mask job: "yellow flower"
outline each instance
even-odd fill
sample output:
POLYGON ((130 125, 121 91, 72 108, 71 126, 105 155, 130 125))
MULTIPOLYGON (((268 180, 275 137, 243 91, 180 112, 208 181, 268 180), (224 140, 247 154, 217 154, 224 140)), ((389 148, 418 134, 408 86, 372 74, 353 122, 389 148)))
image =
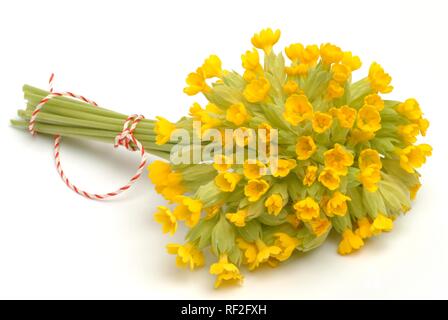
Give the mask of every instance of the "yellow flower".
POLYGON ((201 69, 202 68, 198 68, 197 72, 193 72, 188 75, 186 79, 187 87, 185 87, 183 91, 188 95, 192 96, 195 95, 200 92, 206 93, 210 91, 210 87, 207 84, 205 80, 204 73, 201 69))
POLYGON ((339 124, 342 128, 348 128, 348 129, 352 128, 356 119, 356 115, 357 113, 356 109, 350 107, 346 105, 343 106, 337 109, 336 114, 339 124))
POLYGON ((229 170, 232 166, 232 159, 224 155, 217 155, 214 157, 214 161, 213 166, 218 172, 224 172, 229 170))
POLYGON ((346 175, 348 171, 346 167, 350 167, 354 163, 354 159, 353 155, 349 152, 340 144, 336 143, 333 149, 327 150, 324 154, 324 161, 326 168, 332 169, 339 175, 346 175))
POLYGON ((293 206, 296 211, 296 214, 299 219, 305 221, 309 221, 311 220, 319 217, 320 208, 318 203, 312 198, 310 197, 305 198, 305 199, 297 201, 293 206))
POLYGON ((249 202, 254 202, 258 200, 261 196, 267 192, 269 188, 269 185, 265 180, 261 179, 253 179, 249 180, 244 188, 244 193, 248 198, 249 202))
POLYGON ((367 95, 364 99, 364 103, 365 105, 369 105, 374 107, 378 110, 376 111, 380 111, 384 109, 384 102, 381 97, 377 94, 369 94, 371 95, 367 95))
POLYGON ((326 233, 331 226, 331 222, 327 219, 326 219, 317 218, 310 221, 309 220, 309 224, 312 230, 313 234, 317 237, 319 237, 326 233))
POLYGON ((288 80, 284 86, 283 84, 283 91, 288 95, 290 95, 297 92, 299 90, 299 86, 298 86, 297 82, 296 82, 292 80, 288 80))
POLYGON ((262 142, 267 143, 271 141, 271 133, 272 127, 270 124, 266 123, 261 123, 258 127, 258 137, 262 142), (265 130, 265 135, 262 135, 261 133, 262 131, 260 130, 265 130))
POLYGON ((175 124, 172 123, 162 117, 158 116, 156 117, 157 121, 154 128, 156 135, 156 144, 161 145, 167 143, 170 139, 172 133, 176 128, 175 124))
POLYGON ((296 146, 296 150, 297 158, 300 160, 304 160, 308 159, 314 154, 317 149, 317 147, 312 137, 310 136, 301 136, 298 140, 296 146))
POLYGON ((279 260, 280 261, 284 261, 290 258, 295 249, 299 244, 300 243, 298 239, 294 237, 289 236, 288 234, 279 232, 279 233, 274 234, 275 238, 274 245, 275 246, 281 249, 281 252, 275 255, 275 259, 279 260))
POLYGON ((182 179, 181 173, 173 172, 170 165, 164 161, 156 160, 148 166, 149 173, 149 177, 155 186, 156 191, 164 196, 168 200, 172 201, 175 197, 184 193, 186 189, 181 185, 182 179))
POLYGON ((239 126, 248 121, 249 117, 249 115, 243 103, 237 103, 232 105, 227 109, 226 116, 226 120, 227 120, 231 122, 237 126, 239 126))
POLYGON ((358 70, 361 66, 362 63, 361 62, 360 58, 357 56, 353 56, 351 52, 348 51, 343 53, 342 63, 350 68, 352 72, 353 71, 358 70))
POLYGON ((148 170, 149 172, 148 176, 153 184, 156 185, 161 185, 165 183, 168 178, 169 174, 172 172, 171 165, 168 163, 164 161, 159 160, 155 160, 148 166, 148 170))
POLYGON ((267 198, 264 204, 265 207, 267 208, 268 214, 276 216, 279 214, 283 207, 283 199, 280 194, 273 194, 267 198))
POLYGON ((277 43, 280 37, 280 30, 276 30, 274 31, 270 28, 269 28, 261 30, 259 33, 254 34, 254 35, 251 40, 252 44, 257 48, 259 49, 263 49, 266 54, 268 54, 271 52, 273 45, 277 43))
POLYGON ((196 248, 192 243, 187 243, 183 245, 175 244, 167 244, 167 251, 169 254, 173 254, 177 255, 176 260, 176 265, 181 268, 189 266, 190 270, 194 270, 195 268, 200 267, 204 265, 205 261, 204 257, 201 251, 196 248))
POLYGON ((355 129, 351 130, 351 133, 348 139, 348 143, 354 145, 368 141, 374 137, 376 135, 372 132, 368 132, 361 130, 357 128, 353 128, 355 129))
POLYGON ((372 149, 368 148, 370 149, 366 149, 362 150, 359 156, 358 161, 359 167, 362 171, 363 170, 371 166, 375 166, 381 169, 382 167, 381 159, 379 154, 377 150, 372 149))
POLYGON ((399 151, 400 162, 400 166, 405 170, 410 173, 414 173, 416 168, 421 167, 426 161, 426 156, 431 156, 432 152, 432 147, 427 144, 420 144, 422 145, 415 146, 411 145, 399 151))
POLYGON ((371 224, 368 218, 364 217, 357 220, 358 227, 355 231, 356 235, 360 236, 363 239, 369 238, 373 235, 371 229, 371 224))
POLYGON ((290 60, 294 62, 298 62, 303 53, 304 49, 304 47, 303 45, 299 43, 294 43, 296 44, 291 44, 290 46, 285 48, 285 52, 287 56, 290 60))
POLYGON ((211 265, 209 272, 213 275, 217 276, 215 283, 215 288, 218 288, 223 282, 230 283, 234 283, 241 284, 243 277, 240 272, 237 266, 229 262, 226 254, 222 254, 219 259, 219 261, 211 265))
POLYGON ((266 166, 261 162, 257 160, 255 163, 250 163, 247 159, 243 165, 243 169, 244 175, 247 179, 256 179, 260 178, 264 175, 266 174, 266 166))
POLYGON ((370 84, 371 88, 376 92, 384 93, 388 93, 392 91, 394 87, 390 85, 392 79, 390 75, 385 72, 384 70, 378 63, 374 62, 370 67, 368 77, 370 84))
POLYGON ((228 220, 236 226, 239 227, 244 227, 246 224, 246 220, 245 220, 248 214, 248 213, 247 209, 242 209, 240 210, 239 210, 235 213, 228 213, 225 215, 228 220))
POLYGON ((422 112, 420 108, 419 104, 415 99, 411 98, 400 104, 396 107, 397 112, 398 112, 410 120, 413 121, 419 120, 422 116, 422 112))
POLYGON ((320 174, 318 180, 321 183, 330 190, 334 190, 338 188, 340 184, 340 178, 339 176, 333 169, 329 168, 324 168, 324 169, 320 174))
POLYGON ((201 68, 203 72, 205 78, 221 77, 222 75, 222 65, 221 61, 218 56, 214 55, 210 55, 204 62, 201 68))
POLYGON ((319 57, 320 51, 318 46, 316 45, 307 45, 303 51, 302 52, 300 58, 300 60, 303 64, 312 66, 315 65, 319 57))
POLYGON ((346 82, 349 78, 351 74, 351 69, 347 66, 343 64, 334 64, 332 67, 332 72, 333 74, 332 79, 337 82, 342 84, 346 82))
POLYGON ((285 68, 285 72, 290 76, 303 76, 307 75, 309 67, 309 65, 305 64, 301 63, 303 64, 298 64, 290 66, 285 68))
POLYGON ((185 196, 176 196, 175 201, 179 204, 174 210, 174 216, 179 220, 185 220, 186 225, 191 228, 195 226, 198 222, 200 218, 202 207, 203 206, 201 201, 185 196))
POLYGON ((419 126, 416 124, 410 124, 406 125, 402 125, 398 127, 398 132, 406 143, 411 144, 416 142, 417 141, 417 137, 420 132, 419 126))
POLYGON ((378 188, 377 184, 381 179, 381 173, 380 168, 374 165, 371 165, 361 170, 359 175, 358 177, 364 187, 370 192, 375 192, 378 188))
POLYGON ((273 169, 272 175, 275 177, 285 177, 289 174, 291 170, 295 168, 297 164, 295 159, 278 159, 277 163, 277 167, 274 171, 273 169))
POLYGON ((233 192, 236 187, 241 178, 241 177, 238 173, 228 172, 221 172, 214 179, 215 183, 221 191, 226 192, 233 192))
POLYGON ((334 80, 330 80, 327 90, 327 95, 328 99, 335 99, 343 96, 345 91, 344 92, 344 87, 336 81, 334 80))
POLYGON ((329 129, 331 127, 332 123, 332 116, 326 113, 320 112, 316 112, 313 117, 312 124, 313 130, 318 133, 322 133, 329 129))
POLYGON ((320 47, 320 53, 322 60, 323 64, 328 64, 337 63, 341 61, 343 57, 343 53, 341 49, 333 44, 327 43, 326 44, 322 44, 320 47))
POLYGON ((259 56, 258 52, 255 48, 251 51, 246 51, 246 53, 241 56, 242 61, 242 65, 244 69, 258 72, 261 68, 259 61, 259 56))
POLYGON ((269 82, 266 78, 260 78, 258 79, 254 79, 249 82, 246 86, 243 92, 243 96, 244 96, 246 100, 252 103, 256 103, 264 101, 267 97, 271 86, 269 82))
POLYGON ((343 237, 339 245, 338 249, 338 253, 342 255, 344 255, 349 254, 353 252, 353 250, 357 250, 361 248, 364 244, 364 243, 361 237, 355 234, 352 230, 348 229, 347 229, 343 232, 342 237, 343 237))
POLYGON ((338 191, 333 194, 333 195, 328 201, 326 205, 326 212, 327 216, 332 217, 335 215, 338 216, 345 216, 347 212, 347 201, 351 201, 351 198, 345 195, 338 191))
POLYGON ((393 221, 389 218, 382 214, 380 212, 374 220, 371 226, 371 231, 373 235, 377 235, 381 233, 382 232, 388 232, 392 230, 393 228, 393 221))
POLYGON ((163 206, 158 206, 158 211, 154 214, 154 218, 156 222, 162 224, 162 232, 165 233, 170 233, 171 237, 176 232, 177 228, 177 222, 176 218, 173 214, 167 207, 163 206))
POLYGON ((313 165, 309 166, 306 169, 305 175, 303 179, 303 184, 306 186, 311 186, 315 181, 317 177, 317 173, 318 167, 316 166, 311 166, 313 165))
POLYGON ((416 198, 417 193, 421 186, 421 185, 422 184, 418 183, 416 184, 409 189, 410 193, 410 199, 413 200, 416 198))
POLYGON ((367 105, 365 105, 359 109, 357 119, 357 127, 362 130, 366 132, 370 132, 373 133, 381 129, 381 117, 377 109, 373 106, 367 105))
POLYGON ((269 246, 265 244, 262 240, 258 239, 253 243, 247 242, 238 237, 237 242, 238 247, 244 252, 244 262, 248 267, 248 269, 252 271, 258 267, 263 263, 267 262, 271 257, 275 257, 280 254, 281 254, 282 250, 280 247, 274 246, 269 246))
POLYGON ((295 126, 301 122, 306 119, 310 119, 313 114, 313 108, 307 97, 305 95, 293 94, 286 99, 285 106, 284 116, 287 121, 291 124, 295 126))

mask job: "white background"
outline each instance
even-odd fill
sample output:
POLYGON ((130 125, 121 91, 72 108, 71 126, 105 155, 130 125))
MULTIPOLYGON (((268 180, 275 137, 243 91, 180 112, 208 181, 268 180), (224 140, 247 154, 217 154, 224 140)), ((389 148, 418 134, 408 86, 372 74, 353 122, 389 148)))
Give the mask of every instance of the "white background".
MULTIPOLYGON (((195 298, 222 299, 231 298, 300 299, 325 298, 447 298, 448 270, 447 148, 448 88, 447 1, 277 1, 43 1, 2 1, 0 5, 0 132, 2 139, 0 163, 0 298, 195 298), (213 53, 220 55, 225 68, 240 70, 240 54, 249 49, 251 34, 265 27, 281 28, 282 32, 279 49, 292 42, 313 43, 332 42, 361 56, 364 66, 361 73, 365 74, 369 64, 376 59, 393 77, 394 91, 390 96, 396 99, 417 98, 431 124, 426 141, 434 147, 434 153, 423 170, 423 186, 411 213, 397 220, 394 232, 368 241, 363 250, 353 256, 341 257, 336 254, 337 239, 331 239, 320 249, 273 270, 269 269, 247 273, 243 287, 220 290, 212 290, 214 280, 205 269, 194 272, 175 269, 174 257, 164 253, 167 242, 182 241, 182 231, 172 239, 161 235, 160 228, 152 219, 154 208, 164 202, 146 178, 141 179, 132 190, 116 200, 105 202, 90 201, 76 195, 63 185, 53 167, 51 138, 40 136, 33 138, 26 132, 11 128, 7 122, 24 104, 20 87, 25 83, 45 88, 49 73, 56 72, 56 90, 71 90, 93 98, 102 105, 126 113, 143 113, 147 118, 162 114, 173 121, 185 114, 194 99, 182 94, 185 76, 201 64, 204 58, 213 53)), ((67 174, 78 184, 100 193, 126 181, 138 163, 137 155, 102 145, 65 140, 61 151, 67 174)))

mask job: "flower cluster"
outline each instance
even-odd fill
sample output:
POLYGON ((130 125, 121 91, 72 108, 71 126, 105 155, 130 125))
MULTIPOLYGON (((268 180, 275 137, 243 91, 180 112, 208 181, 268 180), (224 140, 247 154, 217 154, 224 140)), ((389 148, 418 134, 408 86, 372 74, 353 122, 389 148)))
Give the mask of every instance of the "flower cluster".
MULTIPOLYGON (((154 218, 161 224, 163 232, 173 234, 181 221, 189 228, 185 245, 168 244, 168 252, 177 256, 177 265, 192 269, 204 265, 203 249, 210 248, 218 261, 210 266, 210 273, 217 276, 216 286, 229 282, 242 282, 241 264, 252 271, 264 265, 275 266, 287 260, 296 252, 306 252, 318 247, 324 242, 331 230, 341 235, 338 253, 345 255, 360 249, 368 238, 393 230, 393 220, 401 213, 408 211, 420 185, 420 177, 417 171, 431 154, 432 148, 426 144, 416 144, 418 135, 425 136, 429 124, 415 99, 408 99, 403 102, 384 99, 383 95, 392 92, 391 78, 378 63, 371 64, 367 77, 352 82, 352 74, 362 66, 359 57, 332 44, 313 45, 291 44, 284 49, 284 54, 274 52, 273 47, 279 40, 280 32, 266 29, 254 35, 251 42, 254 48, 241 54, 243 73, 223 70, 220 59, 215 55, 210 56, 196 71, 188 75, 184 92, 191 96, 202 93, 208 102, 204 107, 195 102, 190 109, 190 115, 174 124, 160 117, 155 126, 157 144, 165 144, 175 128, 191 128, 192 120, 201 121, 200 135, 206 134, 209 129, 255 129, 278 130, 278 160, 275 167, 261 161, 236 163, 232 157, 216 156, 214 163, 173 165, 163 161, 155 161, 149 167, 149 176, 158 191, 169 201, 172 209, 160 205, 154 218)), ((247 140, 236 141, 237 145, 247 146, 247 140)))

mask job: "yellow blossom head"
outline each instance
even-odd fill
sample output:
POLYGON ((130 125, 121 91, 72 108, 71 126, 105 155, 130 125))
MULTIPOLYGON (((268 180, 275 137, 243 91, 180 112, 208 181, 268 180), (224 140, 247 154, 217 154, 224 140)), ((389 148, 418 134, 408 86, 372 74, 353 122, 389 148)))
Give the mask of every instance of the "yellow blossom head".
POLYGON ((251 103, 256 103, 263 102, 267 97, 269 93, 271 86, 269 82, 266 78, 260 78, 258 79, 254 79, 249 82, 246 86, 243 92, 243 95, 246 100, 251 103))
POLYGON ((158 209, 154 216, 155 221, 161 224, 163 233, 168 233, 172 236, 176 232, 177 228, 177 221, 175 216, 174 215, 167 207, 163 206, 158 206, 157 209, 158 209))
POLYGON ((176 128, 175 124, 174 124, 170 122, 166 119, 162 117, 158 116, 159 117, 156 117, 158 121, 156 122, 154 130, 156 134, 156 144, 161 145, 167 143, 170 139, 172 133, 176 128))
POLYGON ((264 204, 269 214, 277 216, 279 214, 283 207, 283 199, 280 194, 273 194, 266 199, 264 204))
POLYGON ((341 49, 333 44, 327 43, 326 44, 322 44, 320 48, 320 53, 322 60, 324 64, 328 64, 337 63, 341 61, 343 57, 343 53, 341 49))
POLYGON ((215 284, 216 288, 220 287, 223 283, 235 283, 239 284, 242 282, 243 278, 237 266, 229 262, 226 254, 220 255, 219 261, 211 265, 209 272, 213 275, 217 276, 215 284))
POLYGON ((317 177, 317 173, 318 167, 316 166, 310 165, 312 166, 307 166, 305 173, 305 175, 303 179, 303 183, 304 185, 309 187, 310 186, 314 183, 317 177))
POLYGON ((335 190, 339 187, 340 183, 340 176, 333 169, 329 168, 325 168, 319 175, 318 180, 323 185, 330 190, 335 190))
POLYGON ((183 245, 175 244, 167 244, 167 250, 169 254, 177 255, 176 260, 176 265, 181 268, 188 267, 193 270, 204 265, 205 261, 204 257, 201 251, 196 248, 192 243, 187 243, 183 245))
POLYGON ((359 109, 357 119, 357 127, 363 131, 368 132, 374 133, 380 129, 381 129, 381 117, 377 109, 373 106, 367 105, 365 105, 359 109))
POLYGON ((311 104, 306 96, 302 94, 292 94, 286 99, 285 106, 284 117, 286 121, 295 126, 306 119, 310 119, 313 114, 313 108, 311 104))
POLYGON ((235 190, 236 186, 242 177, 237 173, 229 172, 221 172, 214 179, 215 183, 221 191, 226 192, 231 192, 235 190))
POLYGON ((393 88, 390 84, 392 79, 390 75, 386 73, 382 67, 377 63, 373 62, 375 63, 372 63, 369 70, 368 79, 369 79, 371 88, 376 92, 384 93, 388 93, 392 91, 394 89, 393 88))
POLYGON ((281 178, 285 177, 289 174, 291 170, 295 168, 297 164, 295 159, 278 159, 277 163, 277 167, 273 170, 272 175, 275 177, 281 177, 281 178))
POLYGON ((301 136, 297 141, 296 145, 296 149, 297 159, 301 160, 305 160, 310 158, 316 151, 317 147, 312 137, 310 136, 301 136))
POLYGON ((343 106, 337 109, 336 114, 339 124, 342 128, 346 128, 348 129, 352 128, 356 119, 357 112, 356 109, 350 107, 346 105, 343 106))
POLYGON ((296 210, 297 217, 301 220, 305 221, 309 221, 311 220, 319 217, 320 208, 318 203, 312 198, 310 197, 305 198, 305 199, 297 201, 294 205, 294 209, 296 210))
POLYGON ((312 124, 313 130, 318 133, 322 133, 329 129, 331 127, 333 118, 332 117, 332 116, 326 113, 322 112, 315 112, 313 117, 312 124))
POLYGON ((335 171, 339 175, 347 175, 347 168, 353 164, 354 158, 351 152, 347 151, 347 149, 340 144, 336 143, 333 148, 325 152, 324 153, 324 162, 326 167, 331 169, 335 171))
POLYGON ((252 162, 247 161, 243 164, 244 176, 248 179, 256 179, 260 178, 264 175, 266 174, 266 166, 261 162, 257 160, 256 159, 255 163, 250 163, 252 162))
POLYGON ((281 35, 280 30, 276 30, 274 31, 270 28, 269 28, 261 30, 259 33, 254 34, 254 35, 251 40, 252 43, 256 48, 264 50, 267 55, 271 52, 273 45, 277 43, 281 35))
POLYGON ((257 201, 261 196, 267 192, 269 188, 269 184, 263 179, 252 179, 250 180, 249 180, 244 188, 244 194, 249 198, 247 199, 251 202, 257 201))
POLYGON ((360 249, 364 244, 364 243, 361 237, 356 234, 350 229, 346 229, 343 233, 342 235, 342 239, 339 245, 338 250, 339 254, 344 255, 349 254, 356 250, 360 249))
POLYGON ((416 168, 421 167, 426 161, 426 157, 432 155, 432 147, 427 144, 421 144, 417 146, 412 145, 405 148, 399 151, 400 163, 401 167, 405 170, 410 173, 414 173, 416 168))
POLYGON ((239 126, 246 122, 249 118, 249 114, 246 109, 245 105, 242 103, 237 103, 232 105, 227 109, 226 116, 226 120, 231 122, 237 126, 239 126))
POLYGON ((333 195, 328 201, 326 205, 326 212, 327 216, 331 217, 336 215, 337 216, 345 216, 347 212, 348 207, 347 206, 347 201, 351 201, 351 198, 345 195, 338 191, 333 194, 333 195))

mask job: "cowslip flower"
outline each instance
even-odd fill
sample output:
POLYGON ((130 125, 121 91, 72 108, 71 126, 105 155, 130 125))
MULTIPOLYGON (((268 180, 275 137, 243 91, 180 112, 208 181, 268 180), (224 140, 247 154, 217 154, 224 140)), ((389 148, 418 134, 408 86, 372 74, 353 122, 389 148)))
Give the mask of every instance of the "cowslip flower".
POLYGON ((264 101, 267 97, 271 87, 269 81, 265 78, 260 78, 258 79, 254 79, 247 84, 243 92, 243 95, 246 100, 252 103, 256 103, 264 101))
POLYGON ((356 119, 357 112, 356 109, 350 107, 346 105, 343 106, 337 109, 336 114, 337 119, 339 124, 342 128, 346 128, 351 129, 353 126, 356 119))
POLYGON ((364 187, 365 188, 370 192, 375 192, 378 188, 378 183, 381 179, 381 172, 379 167, 373 165, 365 168, 361 170, 358 177, 364 187))
POLYGON ((293 169, 297 166, 297 163, 295 159, 278 159, 276 168, 272 170, 272 175, 275 177, 286 177, 290 172, 293 169))
POLYGON ((174 200, 179 204, 173 211, 175 217, 179 220, 184 221, 187 226, 191 228, 195 226, 198 222, 200 218, 201 212, 203 205, 200 200, 193 199, 189 197, 185 196, 177 196, 174 200))
POLYGON ((246 224, 246 217, 248 216, 248 212, 247 209, 241 209, 234 213, 227 213, 226 216, 227 219, 236 226, 239 227, 244 227, 246 224))
POLYGON ((346 229, 343 233, 342 238, 343 236, 343 238, 340 243, 338 249, 339 254, 344 255, 349 254, 356 250, 360 249, 364 244, 364 242, 361 237, 356 234, 350 229, 346 229))
POLYGON ((302 181, 305 186, 311 186, 315 181, 317 177, 318 166, 308 166, 306 169, 304 179, 303 177, 303 181, 302 181))
POLYGON ((263 179, 253 179, 249 180, 244 188, 244 193, 250 202, 254 202, 258 200, 261 196, 267 192, 269 188, 269 184, 263 179))
POLYGON ((410 173, 414 173, 416 168, 421 167, 426 161, 426 157, 432 155, 432 148, 427 144, 420 144, 422 145, 414 146, 412 145, 398 151, 400 159, 400 166, 405 170, 410 173))
POLYGON ((331 222, 327 219, 315 218, 317 219, 313 219, 307 223, 311 226, 311 227, 313 234, 317 237, 319 237, 327 233, 331 227, 331 222))
POLYGON ((339 187, 340 183, 340 177, 337 173, 337 172, 330 168, 324 168, 320 174, 319 173, 318 181, 327 188, 332 191, 337 189, 339 187))
POLYGON ((373 62, 375 63, 372 63, 369 70, 368 79, 369 79, 371 88, 376 92, 384 93, 388 93, 392 91, 394 87, 390 85, 392 79, 390 75, 386 73, 382 67, 377 63, 373 62))
POLYGON ((262 49, 264 50, 267 55, 271 52, 273 45, 277 43, 280 37, 280 30, 277 30, 273 31, 272 29, 268 28, 262 30, 258 33, 253 36, 251 40, 252 44, 257 48, 262 49))
POLYGON ((324 162, 326 167, 331 169, 339 175, 346 175, 348 171, 347 167, 348 168, 354 163, 354 158, 353 154, 346 150, 346 148, 341 145, 336 143, 333 148, 324 152, 324 162))
POLYGON ((188 95, 192 96, 197 94, 201 92, 205 93, 210 91, 210 87, 207 84, 205 80, 206 80, 203 72, 199 67, 198 70, 189 74, 186 79, 186 82, 188 86, 184 88, 184 92, 188 95))
POLYGON ((222 254, 219 259, 219 261, 211 265, 209 272, 213 275, 217 276, 215 284, 216 288, 221 286, 224 283, 222 282, 229 283, 227 282, 240 284, 242 282, 243 278, 237 266, 234 264, 228 261, 228 258, 226 254, 222 254))
POLYGON ((215 178, 215 183, 221 191, 226 192, 232 192, 236 187, 241 178, 241 177, 238 173, 228 172, 220 172, 215 178))
POLYGON ((381 233, 382 232, 388 232, 392 230, 393 228, 393 221, 389 218, 383 214, 379 213, 371 225, 371 231, 373 235, 377 235, 381 233))
POLYGON ((318 133, 322 133, 329 129, 331 127, 333 119, 332 116, 326 113, 320 112, 316 112, 313 117, 312 124, 313 130, 318 133))
POLYGON ((345 195, 338 191, 333 194, 333 195, 328 201, 326 205, 326 215, 330 217, 335 216, 342 216, 346 215, 348 207, 347 206, 347 201, 351 201, 351 198, 345 195))
POLYGON ((408 99, 402 103, 398 104, 396 108, 397 111, 408 119, 412 121, 420 119, 422 116, 422 112, 418 103, 417 100, 410 98, 412 99, 408 99))
POLYGON ((267 209, 268 214, 276 216, 279 214, 283 207, 283 199, 280 194, 273 194, 267 198, 264 204, 264 205, 267 209))
POLYGON ((262 176, 266 174, 266 169, 267 171, 266 165, 261 162, 257 160, 255 163, 250 163, 252 162, 246 161, 243 165, 243 170, 244 176, 248 179, 257 179, 262 177, 262 176))
POLYGON ((226 120, 227 120, 238 126, 239 126, 243 124, 248 121, 249 117, 249 113, 247 112, 246 108, 243 103, 232 104, 227 110, 226 115, 226 120))
POLYGON ((317 147, 312 137, 310 136, 301 136, 297 141, 296 145, 296 149, 297 159, 301 160, 305 160, 310 158, 316 151, 317 147))
POLYGON ((274 245, 282 250, 277 254, 275 254, 275 259, 279 260, 280 261, 284 261, 290 258, 293 252, 299 244, 300 242, 296 237, 292 237, 285 233, 279 232, 274 235, 275 237, 274 245))
POLYGON ((327 43, 320 46, 320 54, 322 58, 322 63, 327 64, 337 63, 341 61, 343 57, 343 53, 341 49, 333 44, 327 43))
POLYGON ((155 125, 156 140, 156 144, 161 145, 167 143, 170 139, 172 133, 176 128, 175 124, 174 124, 170 122, 166 119, 162 117, 159 116, 155 118, 159 119, 158 120, 155 125))
POLYGON ((318 204, 313 198, 309 197, 305 198, 305 199, 297 201, 293 206, 299 219, 305 221, 309 221, 318 217, 319 217, 320 208, 318 204))
POLYGON ((373 106, 367 105, 365 105, 359 109, 357 116, 357 127, 363 131, 369 132, 373 133, 381 129, 381 117, 377 109, 373 106))
POLYGON ((313 108, 311 104, 305 95, 301 94, 293 94, 288 97, 285 103, 284 109, 285 107, 284 117, 289 123, 295 126, 306 119, 310 119, 313 114, 313 108))
POLYGON ((201 68, 203 72, 205 78, 221 77, 222 75, 222 65, 221 61, 218 56, 214 55, 210 55, 204 62, 201 68))
POLYGON ((176 260, 176 265, 181 268, 188 267, 193 270, 204 265, 205 261, 204 257, 201 251, 196 248, 192 243, 187 243, 183 245, 175 244, 167 244, 167 252, 170 254, 177 255, 176 260))
POLYGON ((155 221, 161 224, 162 226, 162 232, 164 233, 168 233, 172 236, 176 232, 177 228, 177 220, 173 213, 166 207, 164 206, 158 206, 157 209, 158 209, 154 216, 155 221))

